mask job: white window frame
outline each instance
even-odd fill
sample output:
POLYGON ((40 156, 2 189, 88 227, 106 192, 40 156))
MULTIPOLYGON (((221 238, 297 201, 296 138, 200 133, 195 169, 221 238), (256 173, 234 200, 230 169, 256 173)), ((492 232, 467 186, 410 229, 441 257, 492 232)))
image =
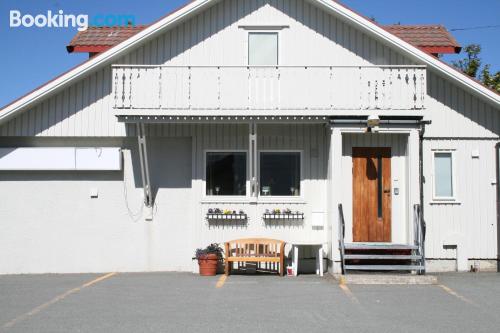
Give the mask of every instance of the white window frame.
POLYGON ((258 172, 257 176, 258 182, 258 195, 259 201, 280 201, 284 202, 303 201, 304 199, 304 181, 303 172, 304 174, 303 150, 293 150, 271 149, 266 149, 257 151, 258 167, 258 172), (261 153, 299 153, 300 177, 299 184, 300 182, 300 194, 297 196, 287 195, 289 196, 275 196, 271 195, 267 196, 263 196, 260 194, 262 185, 260 180, 261 170, 261 153))
POLYGON ((456 175, 456 159, 455 157, 456 149, 432 149, 432 190, 433 198, 432 196, 434 202, 457 202, 457 198, 456 175), (452 179, 452 196, 448 197, 436 196, 436 191, 435 158, 437 153, 448 153, 451 155, 451 159, 452 167, 451 165, 452 179))
POLYGON ((236 201, 241 200, 245 201, 250 198, 250 191, 249 168, 249 154, 248 150, 244 149, 204 149, 203 152, 203 184, 202 188, 203 192, 203 201, 222 201, 224 202, 229 201, 236 201), (207 176, 206 172, 207 166, 207 153, 245 153, 246 159, 246 178, 245 182, 246 194, 244 195, 207 195, 207 176))
POLYGON ((258 67, 275 67, 280 66, 281 62, 281 32, 280 30, 272 29, 256 29, 254 30, 247 30, 246 37, 246 62, 247 66, 249 66, 253 67, 254 66, 249 64, 250 58, 249 60, 250 48, 249 50, 250 45, 249 42, 250 38, 250 34, 255 33, 272 33, 277 34, 278 41, 277 60, 277 64, 275 65, 261 66, 255 66, 258 67))

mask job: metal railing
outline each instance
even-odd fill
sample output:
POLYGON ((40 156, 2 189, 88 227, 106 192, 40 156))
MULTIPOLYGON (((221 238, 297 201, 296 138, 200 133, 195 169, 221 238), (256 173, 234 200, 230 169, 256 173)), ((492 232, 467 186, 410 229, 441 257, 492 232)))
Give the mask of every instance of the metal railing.
POLYGON ((168 66, 134 65, 112 65, 112 92, 114 108, 118 109, 199 110, 321 110, 348 109, 357 110, 384 109, 415 110, 425 108, 426 82, 426 67, 413 65, 385 66, 168 66))
POLYGON ((339 227, 339 231, 338 235, 339 239, 339 246, 340 256, 341 270, 342 274, 345 274, 345 246, 344 242, 345 234, 345 223, 343 209, 342 204, 338 204, 339 224, 338 222, 339 227))

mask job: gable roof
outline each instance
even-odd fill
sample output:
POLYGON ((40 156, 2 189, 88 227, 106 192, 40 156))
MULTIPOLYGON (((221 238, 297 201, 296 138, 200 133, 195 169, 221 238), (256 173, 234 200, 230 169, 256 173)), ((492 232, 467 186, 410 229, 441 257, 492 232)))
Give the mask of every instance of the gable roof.
MULTIPOLYGON (((164 17, 130 38, 74 68, 9 104, 0 110, 0 122, 9 118, 14 114, 24 110, 43 98, 66 86, 100 66, 108 65, 114 60, 121 56, 130 48, 153 37, 180 21, 218 1, 216 0, 194 0, 164 17)), ((335 1, 329 0, 309 0, 317 3, 329 12, 357 26, 362 30, 396 48, 416 61, 421 62, 434 70, 447 77, 486 100, 500 106, 500 95, 489 89, 436 58, 392 34, 379 25, 335 1)))
MULTIPOLYGON (((443 25, 384 25, 383 28, 393 34, 413 45, 418 47, 427 52, 432 53, 459 53, 461 48, 452 35, 447 30, 443 25)), ((120 43, 138 33, 148 27, 148 25, 141 25, 137 26, 121 26, 89 27, 83 31, 79 31, 67 46, 68 52, 102 52, 120 43)))
POLYGON ((432 53, 459 53, 462 48, 444 26, 440 25, 386 25, 382 28, 411 44, 417 46, 427 52, 432 53))

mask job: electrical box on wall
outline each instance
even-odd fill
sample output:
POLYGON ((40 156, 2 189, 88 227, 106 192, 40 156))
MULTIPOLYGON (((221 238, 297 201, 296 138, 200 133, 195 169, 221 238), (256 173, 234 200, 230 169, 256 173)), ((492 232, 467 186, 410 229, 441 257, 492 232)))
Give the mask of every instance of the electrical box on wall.
POLYGON ((323 227, 324 225, 324 212, 312 212, 312 226, 315 227, 323 227))

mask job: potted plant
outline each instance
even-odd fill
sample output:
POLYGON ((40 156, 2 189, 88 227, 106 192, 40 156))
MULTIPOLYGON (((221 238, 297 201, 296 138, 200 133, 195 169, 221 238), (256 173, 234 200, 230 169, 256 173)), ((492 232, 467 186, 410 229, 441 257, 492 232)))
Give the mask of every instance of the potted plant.
POLYGON ((195 258, 192 259, 198 259, 199 268, 199 272, 201 276, 215 276, 217 272, 218 263, 222 260, 223 256, 223 249, 217 243, 213 243, 205 248, 197 248, 195 254, 195 258))

